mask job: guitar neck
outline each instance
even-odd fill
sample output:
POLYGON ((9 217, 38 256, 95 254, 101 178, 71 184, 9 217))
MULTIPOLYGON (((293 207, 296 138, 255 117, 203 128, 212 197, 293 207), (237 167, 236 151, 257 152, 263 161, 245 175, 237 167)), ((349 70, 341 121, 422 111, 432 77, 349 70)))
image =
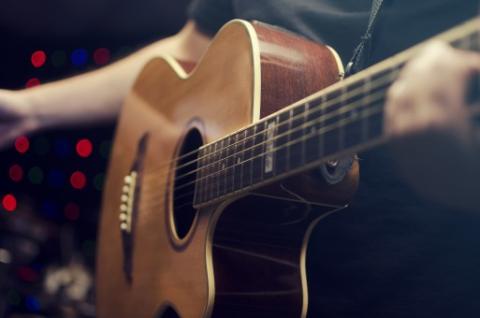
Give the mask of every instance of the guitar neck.
MULTIPOLYGON (((326 162, 362 151, 385 142, 387 138, 384 133, 384 104, 387 90, 396 79, 405 64, 421 48, 421 44, 395 56, 290 106, 220 140, 200 148, 194 203, 197 207, 214 202, 234 193, 239 193, 315 167, 326 162)), ((458 48, 480 51, 480 19, 477 18, 436 37, 458 48)))

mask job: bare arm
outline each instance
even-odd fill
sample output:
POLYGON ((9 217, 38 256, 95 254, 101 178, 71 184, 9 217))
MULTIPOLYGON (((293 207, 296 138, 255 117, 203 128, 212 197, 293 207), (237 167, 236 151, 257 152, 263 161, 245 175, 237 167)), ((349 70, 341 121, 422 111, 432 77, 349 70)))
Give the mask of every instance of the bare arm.
POLYGON ((151 59, 162 54, 169 54, 178 59, 190 61, 197 61, 209 44, 209 38, 198 32, 194 22, 189 21, 180 32, 175 35, 156 42, 132 55, 105 68, 78 76, 44 85, 31 89, 12 92, 10 91, 0 90, 0 146, 8 145, 16 136, 50 127, 81 125, 105 121, 113 121, 119 112, 122 103, 140 70, 151 59))

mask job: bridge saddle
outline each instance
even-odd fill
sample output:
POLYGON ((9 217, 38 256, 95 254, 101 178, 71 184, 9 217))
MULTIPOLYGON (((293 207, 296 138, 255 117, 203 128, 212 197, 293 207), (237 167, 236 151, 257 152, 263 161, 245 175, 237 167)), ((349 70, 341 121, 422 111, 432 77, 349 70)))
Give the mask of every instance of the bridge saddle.
POLYGON ((132 171, 124 178, 124 182, 122 190, 120 210, 119 218, 120 220, 120 230, 124 233, 130 234, 132 230, 132 217, 135 199, 135 191, 137 180, 138 174, 136 171, 132 171))

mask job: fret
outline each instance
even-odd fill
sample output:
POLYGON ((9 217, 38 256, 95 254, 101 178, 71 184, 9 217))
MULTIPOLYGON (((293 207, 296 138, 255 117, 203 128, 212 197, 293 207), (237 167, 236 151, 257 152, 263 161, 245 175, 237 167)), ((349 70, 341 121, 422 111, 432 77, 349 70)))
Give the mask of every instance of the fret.
POLYGON ((376 139, 382 136, 384 131, 384 122, 383 117, 384 111, 382 107, 380 110, 374 112, 374 109, 380 106, 383 106, 383 100, 372 102, 370 99, 369 103, 369 107, 367 111, 366 116, 368 116, 368 135, 367 140, 371 140, 376 139))
POLYGON ((303 126, 302 133, 303 137, 302 146, 302 150, 301 150, 304 163, 308 163, 307 158, 307 139, 309 135, 308 122, 308 113, 310 110, 310 104, 308 101, 305 105, 303 115, 303 126))
POLYGON ((240 151, 244 150, 240 147, 240 133, 236 133, 234 136, 234 140, 233 141, 234 145, 233 149, 234 155, 233 166, 234 164, 233 179, 233 190, 237 190, 241 188, 241 183, 242 171, 241 173, 242 164, 241 166, 242 161, 240 151))
POLYGON ((254 126, 254 143, 252 155, 252 184, 263 180, 264 169, 265 147, 266 132, 265 129, 265 122, 262 121, 254 126))
POLYGON ((234 182, 235 172, 234 174, 235 160, 234 144, 235 140, 234 135, 232 135, 228 137, 227 141, 227 145, 226 156, 227 156, 226 163, 227 168, 226 169, 226 192, 229 193, 235 190, 234 182))
POLYGON ((281 174, 286 172, 288 168, 287 165, 288 156, 287 145, 288 141, 289 121, 289 112, 281 112, 277 117, 277 136, 275 139, 275 162, 276 166, 275 169, 277 174, 281 174))
POLYGON ((212 168, 212 174, 213 188, 212 195, 214 198, 219 196, 220 190, 220 184, 218 176, 218 174, 220 163, 220 155, 219 151, 220 151, 219 143, 215 142, 214 145, 214 152, 212 168))
POLYGON ((245 130, 245 151, 243 152, 244 156, 243 161, 243 180, 242 182, 244 188, 252 184, 253 168, 253 164, 251 159, 252 157, 253 150, 252 148, 254 144, 254 127, 250 127, 245 130))
POLYGON ((203 157, 202 155, 203 149, 199 149, 198 153, 197 162, 197 171, 195 175, 195 179, 194 196, 194 201, 193 199, 194 204, 202 200, 203 200, 202 194, 203 188, 202 186, 203 184, 202 174, 203 170, 203 157))
POLYGON ((323 130, 324 146, 324 151, 323 155, 326 156, 332 155, 336 153, 340 150, 340 144, 339 139, 341 138, 338 126, 338 122, 341 117, 339 113, 339 109, 341 108, 340 97, 341 92, 337 90, 332 92, 327 95, 327 101, 328 107, 326 107, 324 113, 325 118, 326 119, 322 120, 323 125, 322 132, 323 130))
POLYGON ((272 119, 269 119, 266 123, 265 149, 265 158, 264 171, 264 175, 268 175, 270 176, 275 174, 275 141, 278 122, 278 118, 277 116, 272 119))
POLYGON ((371 79, 369 76, 368 78, 364 83, 363 88, 364 92, 363 93, 362 102, 363 106, 360 115, 361 113, 362 121, 362 138, 363 142, 364 142, 368 141, 369 135, 369 125, 368 106, 367 108, 371 86, 371 79))
POLYGON ((364 141, 364 122, 362 116, 366 107, 365 100, 365 80, 359 80, 348 87, 345 92, 345 105, 349 105, 348 111, 345 112, 343 120, 345 121, 342 131, 343 131, 343 143, 341 149, 348 149, 360 144, 364 141))
POLYGON ((203 161, 202 168, 203 166, 202 173, 202 180, 203 186, 202 184, 203 192, 203 200, 208 200, 209 196, 209 189, 210 185, 209 178, 209 169, 208 165, 210 161, 210 153, 209 151, 210 147, 208 146, 203 149, 204 154, 202 160, 203 161))
POLYGON ((217 181, 215 172, 217 171, 216 167, 218 154, 217 155, 216 148, 216 144, 212 144, 209 168, 210 188, 210 197, 212 198, 216 197, 217 193, 217 181))
POLYGON ((305 159, 303 155, 304 141, 303 127, 304 121, 305 105, 299 105, 291 110, 291 115, 292 115, 290 128, 291 130, 290 137, 289 156, 290 154, 289 163, 289 169, 295 169, 303 165, 305 159))
POLYGON ((205 168, 205 196, 208 201, 212 198, 213 186, 213 177, 211 171, 213 170, 211 165, 213 161, 213 145, 209 145, 206 149, 205 168))
POLYGON ((338 124, 339 136, 338 143, 338 147, 339 151, 344 149, 345 139, 346 132, 345 131, 344 121, 347 120, 349 112, 345 112, 345 107, 347 103, 348 86, 345 86, 341 89, 340 94, 340 105, 339 110, 341 113, 341 115, 339 115, 338 124))
POLYGON ((223 139, 219 142, 220 155, 218 175, 219 187, 219 196, 223 196, 227 191, 227 179, 226 181, 227 175, 226 171, 227 167, 227 147, 228 145, 227 140, 223 139))
POLYGON ((286 148, 286 171, 291 170, 290 162, 291 154, 291 147, 290 147, 292 139, 291 135, 292 125, 293 111, 291 108, 288 112, 288 116, 287 123, 288 130, 286 132, 287 138, 287 142, 285 146, 286 148))
POLYGON ((318 123, 316 124, 317 130, 316 132, 318 136, 319 150, 319 158, 323 158, 325 155, 325 138, 323 130, 324 124, 322 121, 324 119, 322 119, 325 113, 325 109, 328 101, 328 97, 327 95, 323 95, 321 99, 321 104, 322 106, 318 112, 318 123))
POLYGON ((319 120, 322 116, 323 111, 322 110, 323 105, 325 104, 326 96, 322 94, 321 98, 320 98, 309 103, 309 107, 306 111, 306 140, 305 144, 306 150, 306 154, 305 159, 307 163, 315 161, 319 159, 323 156, 323 135, 319 134, 322 124, 319 120))
POLYGON ((216 173, 218 170, 218 144, 214 142, 213 147, 210 168, 211 184, 212 182, 211 189, 211 197, 214 198, 218 196, 219 189, 218 178, 216 173))

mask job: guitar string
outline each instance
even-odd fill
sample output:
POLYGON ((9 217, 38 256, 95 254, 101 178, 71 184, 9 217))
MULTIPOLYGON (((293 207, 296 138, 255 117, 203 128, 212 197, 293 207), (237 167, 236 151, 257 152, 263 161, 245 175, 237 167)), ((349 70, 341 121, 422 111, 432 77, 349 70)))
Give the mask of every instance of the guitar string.
MULTIPOLYGON (((226 151, 234 146, 246 143, 267 132, 268 128, 267 128, 225 147, 207 154, 205 156, 190 161, 175 168, 177 171, 193 164, 205 158, 211 158, 226 151)), ((328 108, 341 105, 341 103, 328 103, 330 100, 325 104, 316 105, 300 114, 291 117, 285 121, 277 123, 276 128, 285 125, 289 126, 295 120, 321 112, 328 108)), ((352 109, 352 104, 358 103, 358 101, 344 105, 333 112, 321 115, 317 120, 322 119, 322 122, 340 115, 352 109)), ((364 99, 369 96, 362 96, 364 87, 359 88, 351 91, 351 94, 337 97, 331 100, 352 99, 352 98, 361 97, 364 99), (354 94, 358 92, 361 94, 354 94)), ((376 82, 380 84, 368 88, 373 91, 381 87, 392 83, 392 79, 384 78, 389 76, 385 75, 381 77, 384 80, 378 80, 370 83, 376 82)), ((238 153, 241 153, 247 151, 269 142, 269 141, 257 144, 249 148, 245 148, 238 153)), ((201 168, 205 168, 232 156, 229 156, 212 162, 201 168)), ((149 172, 154 173, 166 166, 161 164, 152 170, 149 172)), ((274 136, 277 138, 281 138, 285 135, 289 134, 296 129, 287 131, 280 135, 274 136)), ((197 170, 189 172, 188 174, 177 176, 177 180, 187 176, 199 170, 198 168, 197 170)), ((161 176, 154 176, 150 175, 149 177, 163 177, 161 176)))
MULTIPOLYGON (((364 93, 364 87, 360 87, 351 91, 346 95, 336 97, 330 100, 326 100, 321 104, 314 106, 307 111, 293 116, 284 121, 277 123, 277 127, 279 126, 288 125, 295 120, 299 119, 302 117, 315 114, 337 106, 341 105, 342 99, 346 99, 347 100, 352 98, 359 97, 364 93)), ((233 143, 225 147, 206 154, 203 156, 182 164, 176 167, 177 171, 183 168, 191 165, 205 158, 211 158, 236 146, 249 141, 252 141, 257 137, 265 133, 268 129, 268 127, 233 143)), ((210 146, 222 140, 217 141, 183 155, 175 159, 165 163, 160 164, 150 172, 155 172, 159 170, 163 170, 164 166, 171 165, 174 161, 179 161, 200 152, 210 146)), ((373 91, 385 84, 390 84, 389 79, 384 78, 389 76, 387 74, 380 77, 376 81, 370 82, 380 84, 368 88, 373 91)), ((328 113, 321 116, 334 115, 337 113, 328 113)), ((349 106, 349 103, 336 110, 340 110, 344 107, 349 106)), ((253 125, 248 127, 252 127, 259 124, 261 122, 258 122, 253 125)), ((216 163, 217 161, 210 163, 212 164, 216 163)), ((324 94, 322 98, 326 97, 324 94)), ((247 131, 245 129, 241 131, 247 131)), ((249 150, 249 148, 244 150, 249 150)))
MULTIPOLYGON (((288 137, 293 133, 309 128, 341 115, 359 108, 366 108, 361 112, 365 112, 371 105, 368 104, 384 98, 386 90, 383 90, 367 97, 363 97, 362 99, 349 104, 333 113, 327 114, 329 116, 322 116, 316 119, 305 122, 303 124, 277 135, 270 139, 261 142, 251 147, 249 147, 218 160, 179 176, 176 176, 175 181, 183 178, 202 170, 204 171, 207 169, 225 160, 234 158, 240 154, 247 152, 268 144, 273 143, 279 139, 288 137), (368 98, 368 102, 364 100, 368 98)), ((156 182, 157 179, 169 175, 165 173, 159 176, 157 175, 148 175, 147 182, 154 177, 156 182)), ((229 168, 233 166, 230 165, 224 168, 229 168)), ((333 126, 326 126, 326 128, 333 126)), ((318 129, 325 128, 322 127, 318 129)))
MULTIPOLYGON (((321 104, 290 118, 285 121, 277 123, 276 127, 284 125, 290 125, 295 120, 323 110, 322 107, 327 108, 341 105, 341 103, 337 103, 338 100, 346 100, 357 97, 363 93, 364 95, 365 81, 362 86, 350 91, 347 96, 341 95, 331 100, 327 100, 325 104, 321 104), (355 93, 360 92, 360 94, 355 93)), ((373 86, 369 86, 368 90, 373 91, 385 84, 391 84, 401 70, 405 62, 404 60, 392 68, 383 69, 377 72, 377 74, 388 70, 390 72, 379 77, 368 84, 375 83, 378 85, 373 86)), ((245 143, 260 135, 264 135, 268 128, 268 127, 250 136, 249 136, 232 144, 201 157, 176 167, 176 171, 191 165, 204 158, 213 157, 217 154, 221 154, 231 148, 241 143, 245 143)), ((182 175, 176 176, 176 181, 195 173, 199 170, 218 163, 238 154, 239 153, 235 153, 209 163, 205 166, 182 175)), ((341 109, 352 105, 347 103, 336 111, 338 112, 321 115, 329 117, 324 120, 324 121, 346 112, 341 109)), ((153 174, 157 171, 162 169, 158 167, 151 171, 153 175, 151 174, 146 178, 157 178, 166 176, 166 174, 159 176, 153 174)), ((241 150, 240 153, 253 149, 262 145, 264 143, 260 143, 249 148, 241 150)), ((465 45, 458 44, 459 47, 470 46, 476 47, 470 43, 465 45)), ((358 84, 362 80, 352 83, 353 84, 358 84)), ((291 132, 285 132, 285 134, 292 133, 291 132)), ((282 137, 278 135, 274 137, 282 137)), ((265 142, 271 142, 269 140, 265 142)))
MULTIPOLYGON (((376 114, 383 109, 383 105, 375 107, 371 107, 368 111, 363 111, 364 114, 355 118, 345 119, 337 123, 333 124, 329 126, 323 127, 314 134, 302 137, 292 140, 285 144, 261 153, 253 157, 247 159, 241 163, 242 165, 246 163, 262 157, 268 153, 272 153, 279 150, 315 137, 319 137, 337 128, 349 125, 353 123, 358 122, 363 119, 370 117, 376 114)), ((174 187, 174 192, 187 187, 193 185, 198 182, 210 178, 215 175, 223 173, 223 171, 217 171, 210 174, 202 176, 186 184, 176 187, 174 187)), ((182 196, 192 195, 195 192, 191 192, 189 193, 182 196)), ((377 102, 382 100, 384 98, 378 98, 377 102)), ((163 185, 164 186, 170 182, 166 181, 163 185)), ((223 169, 233 168, 236 165, 223 169)), ((321 161, 321 158, 317 159, 321 161)), ((157 183, 156 186, 160 186, 157 183)))
MULTIPOLYGON (((237 153, 226 157, 227 158, 221 158, 218 161, 211 163, 205 167, 200 168, 190 172, 184 175, 176 176, 175 180, 178 180, 189 175, 193 174, 198 171, 202 169, 206 169, 206 167, 217 164, 217 163, 227 159, 235 156, 239 154, 237 153)), ((277 139, 283 136, 274 136, 277 137, 265 142, 255 145, 250 148, 242 150, 241 152, 245 152, 252 149, 257 148, 267 143, 273 142, 277 139)), ((390 79, 391 81, 399 71, 399 69, 395 70, 382 76, 379 78, 388 77, 390 78, 386 81, 388 84, 390 79)), ((352 104, 356 103, 352 103, 344 106, 332 114, 326 114, 327 116, 330 115, 330 117, 338 115, 340 113, 346 112, 341 110, 349 105, 352 109, 352 104)), ((354 95, 352 92, 360 90, 365 87, 362 87, 355 90, 351 91, 348 97, 343 96, 339 96, 332 100, 344 99, 346 98, 347 100, 354 95)), ((313 112, 318 111, 318 109, 322 110, 322 106, 326 108, 329 106, 324 105, 318 105, 320 106, 315 106, 313 112)), ((293 130, 303 129, 305 128, 305 124, 283 134, 291 134, 293 130)), ((185 187, 189 185, 198 181, 198 179, 195 181, 190 183, 184 184, 179 187, 175 188, 175 190, 185 187)), ((285 124, 289 124, 293 121, 295 117, 294 117, 285 122, 278 124, 280 125, 285 124)), ((229 146, 216 152, 217 153, 221 152, 225 152, 227 148, 228 148, 234 145, 229 145, 229 146)), ((303 117, 306 115, 305 112, 298 115, 297 117, 303 117)), ((145 177, 154 177, 157 179, 162 176, 155 176, 149 175, 145 177)), ((268 130, 268 128, 256 134, 256 135, 261 134, 268 130)), ((183 165, 185 166, 193 164, 196 160, 183 165)), ((326 119, 321 117, 315 121, 318 122, 321 118, 323 122, 326 119)), ((223 168, 226 169, 230 168, 236 165, 234 165, 223 168)), ((377 82, 386 82, 384 80, 380 81, 377 78, 377 82)), ((376 88, 380 87, 380 84, 373 87, 376 88)), ((250 159, 243 161, 242 164, 250 160, 250 159)), ((254 136, 248 138, 253 140, 254 136)), ((379 73, 386 70, 382 69, 379 73)), ((239 141, 244 142, 248 139, 239 141)), ((180 169, 177 167, 176 172, 180 169)), ((207 179, 210 175, 205 176, 207 179)), ((312 113, 312 111, 309 110, 309 113, 312 113)), ((212 154, 207 155, 212 157, 212 154)), ((261 154, 262 157, 265 154, 261 154)), ((216 173, 222 173, 221 171, 216 173)), ((163 175, 166 176, 168 173, 163 175)), ((369 83, 374 83, 374 81, 369 83)), ((355 97, 357 96, 359 95, 355 95, 355 97)))
MULTIPOLYGON (((376 114, 381 112, 384 108, 383 105, 379 105, 376 107, 372 107, 369 113, 362 116, 354 120, 350 119, 351 120, 345 119, 341 124, 333 125, 329 127, 325 127, 324 131, 322 131, 312 136, 305 136, 292 141, 287 144, 281 146, 270 150, 242 162, 242 164, 246 162, 254 160, 260 158, 269 153, 272 153, 282 148, 303 142, 311 138, 320 136, 331 131, 336 128, 343 126, 349 125, 367 117, 371 117, 376 114)), ((198 181, 207 179, 214 175, 224 173, 221 171, 216 171, 216 172, 198 179, 190 183, 189 185, 192 185, 198 182, 198 181)), ((475 116, 480 114, 480 105, 470 109, 470 115, 475 116)), ((177 197, 176 196, 176 200, 195 195, 195 190, 177 197)), ((213 187, 219 186, 219 182, 218 181, 213 183, 213 187)), ((204 202, 208 202, 222 195, 220 195, 204 202)), ((320 162, 323 160, 320 158, 317 160, 312 161, 312 163, 316 161, 320 162)), ((383 137, 380 136, 376 139, 383 137)), ((230 168, 234 168, 231 165, 230 168)), ((154 197, 149 199, 155 199, 154 197)), ((144 201, 147 203, 149 201, 144 201)), ((181 206, 176 208, 183 207, 181 206)), ((227 195, 227 193, 223 195, 227 195)))
MULTIPOLYGON (((220 171, 214 173, 210 175, 208 175, 201 179, 205 179, 210 177, 215 174, 222 173, 222 171, 220 171)), ((255 159, 256 157, 254 157, 249 159, 242 162, 242 164, 248 161, 255 159)), ((324 105, 315 106, 317 108, 322 108, 322 106, 326 108, 329 107, 324 105)), ((297 143, 302 141, 303 140, 298 140, 296 141, 290 142, 290 144, 293 143, 297 143)), ((336 98, 336 99, 340 98, 344 100, 345 96, 340 96, 336 98)), ((305 116, 305 114, 303 113, 296 116, 298 117, 305 116)), ((265 155, 267 153, 264 153, 257 156, 257 157, 261 157, 265 155)), ((267 130, 269 129, 267 128, 257 134, 263 133, 267 130)), ((315 121, 323 121, 321 117, 320 117, 315 121)), ((269 151, 270 152, 279 150, 275 148, 269 151)), ((255 148, 260 146, 261 145, 256 145, 251 148, 251 149, 255 148)), ((290 122, 294 120, 295 117, 289 119, 289 122, 290 122)), ((303 139, 313 138, 311 137, 313 136, 308 136, 303 139)), ((352 92, 351 90, 350 95, 347 99, 352 97, 351 96, 353 91, 352 92)), ((233 164, 232 166, 228 166, 227 169, 229 168, 233 168, 234 166, 233 164)), ((200 179, 198 179, 193 182, 190 183, 193 184, 199 180, 200 179)), ((240 140, 240 142, 245 142, 247 139, 243 140, 240 140)), ((225 151, 226 150, 222 149, 218 151, 217 152, 225 151)), ((264 144, 269 142, 273 142, 270 140, 262 144, 264 144)), ((188 184, 184 184, 186 185, 181 185, 184 187, 188 186, 188 184)), ((283 147, 285 147, 289 146, 288 143, 287 145, 283 145, 283 147)), ((388 76, 392 77, 390 72, 387 76, 388 76)), ((375 88, 379 87, 381 85, 376 85, 375 88)), ((297 127, 298 128, 302 128, 306 125, 302 125, 302 127, 297 127)), ((382 69, 379 73, 385 70, 386 69, 382 69)), ((371 81, 370 84, 375 82, 376 81, 371 81)), ((252 136, 248 138, 252 139, 254 137, 252 136)), ((196 152, 194 150, 190 155, 196 152)), ((289 123, 287 122, 283 122, 285 123, 280 123, 283 124, 289 123)), ((191 163, 187 163, 187 165, 193 164, 191 163)), ((380 78, 384 77, 383 74, 380 78)), ((226 160, 224 159, 220 159, 220 161, 222 160, 226 160)), ((159 179, 159 176, 155 177, 159 179)), ((175 190, 179 190, 176 187, 175 190)), ((359 81, 355 82, 353 83, 359 83, 357 82, 359 81)), ((365 117, 367 116, 361 116, 363 117, 361 118, 365 117)), ((168 172, 167 174, 164 175, 168 175, 168 172)), ((191 195, 192 193, 188 194, 191 195)), ((384 106, 380 107, 383 108, 383 107, 384 106)), ((341 127, 341 126, 342 125, 338 126, 341 127)), ((173 162, 173 161, 174 160, 170 161, 173 162)), ((378 78, 377 81, 378 83, 378 78)), ((349 105, 344 105, 347 106, 349 105)), ((339 111, 341 110, 340 108, 339 111)), ((318 110, 313 110, 316 111, 318 110)), ((351 123, 346 123, 349 124, 351 123)), ((231 146, 233 145, 228 145, 231 146)), ((244 150, 245 151, 248 149, 244 150)), ((216 163, 211 163, 214 164, 216 163)))
MULTIPOLYGON (((280 138, 286 135, 289 135, 293 132, 300 129, 305 129, 306 127, 314 125, 316 123, 310 123, 310 125, 305 125, 308 123, 304 123, 304 124, 291 130, 279 135, 277 135, 273 138, 264 142, 258 144, 246 149, 243 149, 240 153, 248 151, 253 149, 258 148, 268 143, 271 143, 280 138)), ((198 171, 206 169, 206 167, 215 165, 230 158, 234 157, 238 155, 238 153, 234 153, 226 157, 213 162, 203 167, 193 170, 186 174, 174 177, 176 181, 189 175, 192 175, 198 171)), ((356 110, 354 104, 360 104, 359 106, 363 106, 362 104, 357 101, 357 102, 346 105, 334 113, 326 114, 328 117, 330 114, 330 118, 335 116, 346 112, 345 109, 348 105, 350 109, 356 110)), ((175 191, 179 190, 201 180, 197 179, 196 180, 179 186, 174 188, 175 191)), ((390 80, 395 78, 399 70, 386 74, 390 76, 390 80)), ((329 119, 320 117, 316 122, 322 122, 329 119)), ((226 169, 233 168, 236 164, 223 167, 222 169, 226 169)), ((280 123, 280 125, 285 124, 290 124, 293 120, 291 119, 286 122, 280 123)), ((155 176, 150 175, 147 177, 154 177, 157 179, 162 176, 155 176)), ((251 158, 239 163, 242 164, 248 162, 251 158)), ((306 113, 303 113, 296 117, 304 117, 306 113)), ((222 173, 222 171, 217 171, 219 172, 213 173, 213 175, 222 173)), ((383 96, 382 93, 386 90, 382 90, 380 94, 375 94, 378 95, 383 96)), ((212 175, 208 175, 204 177, 207 178, 212 175)), ((216 152, 226 151, 225 149, 216 152)), ((268 129, 266 129, 261 132, 263 133, 268 129)), ((164 174, 165 177, 168 174, 164 174)), ((375 86, 379 87, 380 85, 375 86)), ((248 138, 252 139, 253 137, 248 138)), ((264 154, 259 155, 263 156, 264 154)))
MULTIPOLYGON (((471 39, 474 35, 478 37, 480 34, 478 31, 473 31, 451 42, 454 45, 466 49, 477 49, 478 43, 474 43, 479 39, 471 39)), ((201 147, 183 155, 159 165, 156 169, 160 169, 175 162, 186 158, 204 149, 209 145, 205 145, 205 147, 201 147)), ((228 146, 213 153, 207 154, 203 157, 196 158, 195 161, 188 162, 182 165, 177 167, 177 170, 185 166, 191 165, 195 162, 212 155, 217 152, 220 152, 246 140, 238 140, 237 143, 229 145, 228 146)), ((370 76, 372 77, 386 71, 397 72, 396 68, 401 68, 409 57, 406 57, 406 60, 399 62, 394 68, 386 67, 377 71, 376 73, 370 76)), ((341 95, 333 99, 325 101, 325 105, 321 104, 319 108, 324 107, 326 109, 330 107, 338 106, 337 100, 346 98, 341 95)), ((380 82, 383 77, 391 76, 391 72, 381 76, 374 81, 369 82, 371 83, 380 82)), ((353 93, 363 89, 363 86, 349 92, 350 95, 345 96, 347 99, 351 98, 353 93)), ((258 132, 254 135, 247 138, 252 138, 266 131, 268 128, 258 132)), ((362 78, 352 83, 352 86, 362 82, 362 78)), ((302 116, 305 114, 298 114, 297 118, 302 116)), ((294 116, 288 120, 295 120, 294 116)), ((372 88, 377 88, 381 86, 378 85, 372 88)), ((258 123, 254 124, 258 126, 258 123)), ((216 142, 211 143, 215 144, 216 142)))

